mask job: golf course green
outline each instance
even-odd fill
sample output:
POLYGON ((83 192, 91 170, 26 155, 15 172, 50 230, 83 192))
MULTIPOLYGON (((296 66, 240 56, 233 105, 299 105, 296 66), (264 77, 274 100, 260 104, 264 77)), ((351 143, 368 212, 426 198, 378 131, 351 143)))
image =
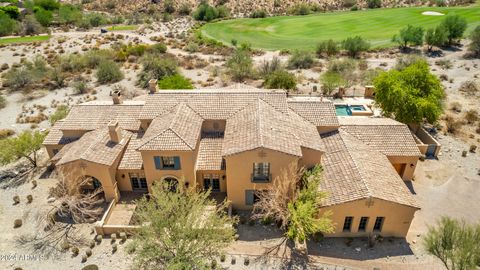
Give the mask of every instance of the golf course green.
POLYGON ((480 23, 480 6, 477 1, 476 5, 465 7, 417 7, 382 9, 373 9, 358 11, 352 11, 321 13, 305 16, 281 16, 258 19, 247 18, 227 20, 206 24, 201 29, 203 35, 229 45, 234 38, 239 44, 246 42, 256 48, 268 50, 293 49, 313 50, 319 41, 330 39, 340 41, 348 37, 358 35, 370 41, 373 47, 388 47, 395 44, 390 40, 399 30, 409 24, 426 28, 436 26, 445 16, 422 15, 423 12, 431 11, 446 14, 457 14, 465 18, 468 23, 467 33, 480 23))

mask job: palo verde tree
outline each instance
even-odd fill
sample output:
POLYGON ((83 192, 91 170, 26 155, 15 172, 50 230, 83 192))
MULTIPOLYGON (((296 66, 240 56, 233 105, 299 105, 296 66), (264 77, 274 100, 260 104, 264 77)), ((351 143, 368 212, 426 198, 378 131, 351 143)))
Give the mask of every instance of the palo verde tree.
POLYGON ((27 159, 34 166, 32 167, 37 167, 37 153, 41 148, 43 142, 46 135, 46 133, 38 131, 33 132, 31 131, 24 131, 17 137, 13 137, 0 140, 0 164, 7 164, 23 157, 27 159))
POLYGON ((380 106, 384 114, 406 124, 415 123, 419 123, 425 120, 431 123, 435 122, 441 114, 443 109, 442 104, 445 95, 444 90, 438 78, 430 72, 428 65, 423 59, 408 66, 401 70, 394 69, 380 74, 374 81, 376 95, 375 100, 380 106))
POLYGON ((447 269, 452 270, 471 270, 476 269, 480 262, 480 245, 478 244, 480 241, 480 224, 472 225, 467 225, 464 221, 460 221, 447 217, 442 217, 435 227, 430 227, 427 234, 424 239, 424 245, 427 251, 441 260, 447 269))
POLYGON ((425 34, 425 43, 427 44, 429 53, 431 50, 432 52, 433 46, 439 47, 442 46, 446 44, 448 39, 446 30, 445 30, 443 26, 440 25, 436 27, 428 29, 425 34))
POLYGON ((210 265, 210 261, 221 254, 222 249, 234 240, 235 231, 233 226, 236 221, 226 214, 227 202, 217 206, 215 201, 209 198, 210 191, 203 191, 197 192, 194 187, 186 188, 182 180, 176 185, 169 183, 157 184, 152 187, 152 192, 149 199, 143 198, 138 202, 137 207, 138 221, 142 224, 132 244, 135 248, 134 268, 141 269, 207 269, 210 265))
POLYGON ((467 23, 466 19, 458 15, 454 14, 455 15, 449 15, 442 21, 440 25, 446 30, 448 42, 448 45, 452 45, 453 43, 456 39, 460 39, 467 28, 467 23))
POLYGON ((342 48, 347 51, 347 52, 352 58, 356 58, 361 52, 366 51, 370 49, 371 44, 360 36, 356 36, 354 37, 350 37, 342 41, 342 48))
POLYGON ((282 171, 281 175, 273 180, 273 186, 276 188, 263 191, 258 191, 257 195, 259 199, 254 205, 254 213, 253 218, 272 218, 285 232, 286 239, 295 240, 301 242, 307 240, 312 236, 318 233, 328 233, 333 232, 334 227, 330 218, 332 212, 326 212, 320 215, 319 212, 321 201, 328 195, 324 192, 319 191, 319 186, 321 179, 322 168, 317 166, 310 170, 298 169, 297 165, 292 165, 282 171))
POLYGON ((407 48, 409 44, 412 45, 417 46, 422 44, 423 42, 424 30, 422 27, 416 27, 411 25, 407 25, 406 27, 400 30, 399 34, 394 35, 392 39, 393 42, 397 42, 399 45, 405 49, 407 48))

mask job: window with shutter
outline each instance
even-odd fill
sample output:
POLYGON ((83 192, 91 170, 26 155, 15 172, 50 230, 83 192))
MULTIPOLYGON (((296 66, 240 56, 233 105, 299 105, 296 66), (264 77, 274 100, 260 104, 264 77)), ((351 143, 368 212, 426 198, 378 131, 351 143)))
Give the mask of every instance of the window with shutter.
POLYGON ((252 190, 246 190, 245 193, 246 197, 245 202, 246 205, 253 205, 254 203, 254 191, 252 190))

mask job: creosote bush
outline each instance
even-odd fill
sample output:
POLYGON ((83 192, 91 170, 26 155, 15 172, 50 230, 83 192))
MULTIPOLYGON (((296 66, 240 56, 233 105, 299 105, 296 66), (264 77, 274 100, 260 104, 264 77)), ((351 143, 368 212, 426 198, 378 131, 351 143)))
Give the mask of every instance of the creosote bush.
POLYGON ((284 89, 288 90, 295 89, 296 87, 296 79, 294 75, 285 70, 278 70, 266 76, 265 80, 264 87, 268 89, 284 89))
POLYGON ((303 51, 295 50, 288 60, 288 68, 293 69, 308 69, 312 67, 314 63, 314 59, 311 53, 307 51, 303 51))
POLYGON ((98 66, 96 73, 96 77, 98 82, 103 84, 106 83, 114 83, 119 81, 123 79, 125 77, 124 76, 118 65, 114 62, 110 60, 106 60, 108 61, 102 61, 98 66))

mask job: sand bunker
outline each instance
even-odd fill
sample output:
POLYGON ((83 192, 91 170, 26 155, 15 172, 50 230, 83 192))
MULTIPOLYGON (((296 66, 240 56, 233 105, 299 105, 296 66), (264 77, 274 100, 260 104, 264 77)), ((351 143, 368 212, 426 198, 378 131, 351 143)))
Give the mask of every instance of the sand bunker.
POLYGON ((432 11, 426 11, 422 13, 422 15, 433 16, 442 16, 445 14, 441 13, 432 11))

